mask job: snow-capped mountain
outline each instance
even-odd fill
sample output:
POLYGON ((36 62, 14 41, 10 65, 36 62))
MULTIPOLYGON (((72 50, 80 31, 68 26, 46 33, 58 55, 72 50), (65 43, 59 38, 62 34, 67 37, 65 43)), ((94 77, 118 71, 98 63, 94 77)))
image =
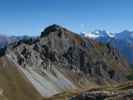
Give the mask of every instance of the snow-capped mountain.
POLYGON ((81 33, 84 34, 85 37, 87 37, 98 40, 99 41, 104 43, 109 42, 112 38, 116 37, 114 36, 116 35, 110 32, 108 32, 104 30, 94 30, 96 31, 86 33, 86 32, 81 33))
POLYGON ((107 37, 110 38, 108 37, 112 38, 115 37, 115 34, 114 34, 110 32, 108 32, 104 30, 94 30, 96 31, 85 33, 87 32, 83 32, 84 36, 94 38, 105 37, 103 38, 107 37))
POLYGON ((129 63, 133 64, 133 32, 131 31, 126 30, 118 33, 112 33, 104 31, 98 30, 97 31, 86 33, 84 33, 84 36, 87 37, 95 39, 100 42, 105 43, 109 43, 119 50, 122 55, 129 61, 129 63))

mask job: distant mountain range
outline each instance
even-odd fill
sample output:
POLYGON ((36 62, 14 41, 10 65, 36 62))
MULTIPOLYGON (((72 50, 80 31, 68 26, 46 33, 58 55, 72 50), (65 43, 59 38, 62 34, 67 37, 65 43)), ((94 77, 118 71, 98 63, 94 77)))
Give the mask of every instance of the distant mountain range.
POLYGON ((0 48, 2 48, 8 45, 13 44, 16 42, 16 44, 19 40, 20 42, 25 40, 25 42, 31 39, 37 38, 38 37, 25 36, 9 36, 1 34, 0 35, 0 48))
POLYGON ((9 37, 5 35, 0 34, 0 46, 1 48, 8 44, 12 42, 17 41, 17 38, 15 37, 9 37))
POLYGON ((97 31, 86 33, 82 33, 82 37, 83 36, 95 39, 96 40, 103 43, 108 43, 110 44, 119 50, 122 55, 128 60, 130 64, 133 64, 133 33, 132 31, 128 31, 126 30, 119 33, 112 33, 104 31, 99 30, 95 30, 97 31))

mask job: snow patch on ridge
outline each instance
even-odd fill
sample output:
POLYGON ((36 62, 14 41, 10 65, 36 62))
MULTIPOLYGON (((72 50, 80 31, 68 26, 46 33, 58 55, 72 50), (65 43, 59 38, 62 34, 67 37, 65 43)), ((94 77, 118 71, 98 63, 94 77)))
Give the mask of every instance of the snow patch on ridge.
POLYGON ((114 38, 115 36, 115 34, 104 30, 96 30, 92 32, 82 32, 82 35, 83 33, 85 37, 94 38, 94 39, 97 38, 103 37, 114 38))

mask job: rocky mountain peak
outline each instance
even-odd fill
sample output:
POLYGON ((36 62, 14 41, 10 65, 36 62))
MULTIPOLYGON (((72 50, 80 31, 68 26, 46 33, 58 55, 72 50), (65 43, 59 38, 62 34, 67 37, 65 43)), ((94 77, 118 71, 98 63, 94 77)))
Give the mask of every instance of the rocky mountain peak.
POLYGON ((45 29, 44 30, 41 34, 41 37, 43 37, 49 34, 50 33, 57 33, 58 35, 62 35, 58 33, 60 33, 65 30, 64 29, 62 26, 55 24, 54 24, 49 26, 45 29))
POLYGON ((119 82, 127 81, 127 73, 129 73, 130 68, 128 67, 128 63, 123 59, 120 57, 118 52, 109 45, 100 43, 94 40, 89 38, 83 37, 58 25, 55 25, 55 24, 48 27, 42 32, 40 37, 34 38, 22 39, 21 41, 17 42, 10 47, 6 47, 6 52, 2 52, 5 51, 3 48, 0 53, 4 55, 20 69, 24 72, 25 75, 31 82, 42 96, 49 96, 66 91, 77 89, 81 87, 87 87, 91 84, 99 85, 104 84, 110 83, 111 84, 119 82))

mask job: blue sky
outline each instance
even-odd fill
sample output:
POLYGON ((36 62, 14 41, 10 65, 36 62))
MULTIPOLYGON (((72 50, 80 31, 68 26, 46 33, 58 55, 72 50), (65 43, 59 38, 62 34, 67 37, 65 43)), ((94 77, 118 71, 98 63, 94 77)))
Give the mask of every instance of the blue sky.
POLYGON ((133 0, 0 0, 0 33, 4 34, 13 35, 39 35, 42 30, 47 26, 53 24, 57 24, 62 25, 76 32, 85 32, 92 31, 96 29, 104 29, 113 32, 119 32, 126 29, 131 30, 133 30, 133 4, 133 0))

